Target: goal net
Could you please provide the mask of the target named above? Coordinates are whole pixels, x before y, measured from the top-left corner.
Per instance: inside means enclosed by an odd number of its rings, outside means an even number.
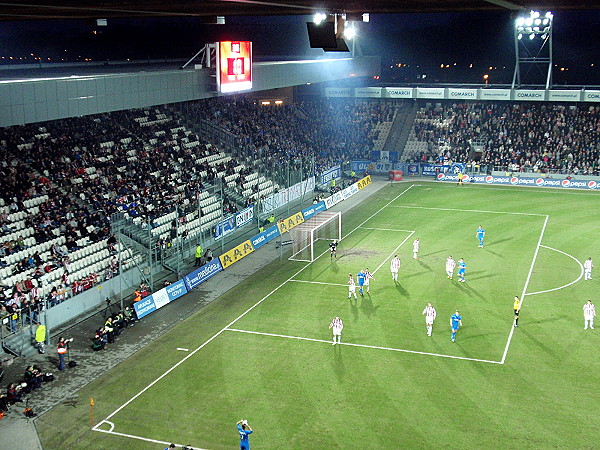
[[[328,241],[337,240],[341,240],[341,212],[329,212],[325,211],[311,218],[289,231],[292,244],[292,254],[289,260],[312,262],[322,252],[327,250]]]

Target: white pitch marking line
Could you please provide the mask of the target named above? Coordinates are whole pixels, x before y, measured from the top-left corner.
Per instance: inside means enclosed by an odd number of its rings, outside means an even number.
[[[413,206],[401,205],[391,205],[391,207],[398,208],[416,209],[433,210],[446,211],[467,212],[484,213],[499,214],[520,215],[531,216],[546,217],[546,214],[528,213],[512,212],[496,211],[482,210],[460,209],[450,208],[428,207]]]
[[[275,288],[260,300],[250,307],[227,325],[220,330],[177,363],[170,368],[135,395],[113,412],[100,423],[106,422],[120,411],[145,392],[170,373],[176,368],[203,348],[213,340],[223,333],[228,328],[239,320],[261,303],[267,298],[313,263],[310,262],[299,270],[288,279]],[[411,185],[366,219],[355,228],[348,233],[344,237],[348,236],[369,220],[382,211],[393,202],[413,187],[413,185]],[[319,257],[323,256],[329,250],[325,250]],[[96,426],[91,429],[96,431],[100,431]],[[134,438],[145,440],[145,438],[130,436]]]
[[[331,283],[325,282],[311,281],[305,280],[291,279],[290,282],[297,282],[302,283],[317,284],[334,286],[348,286],[345,284]]]
[[[574,284],[581,280],[584,275],[584,268],[581,262],[577,259],[571,255],[567,253],[557,249],[543,245],[540,246],[563,254],[569,257],[578,263],[581,269],[581,273],[577,279],[565,285],[555,288],[547,290],[539,291],[537,292],[527,293],[527,295],[534,295],[551,292],[565,288]]]
[[[148,442],[169,446],[172,442],[156,440],[139,436],[128,434],[111,431],[104,430],[100,429],[96,429],[93,431],[98,431],[104,433],[119,436],[136,439]],[[207,450],[197,447],[186,447],[195,450]],[[183,444],[175,444],[177,448],[183,447]]]
[[[416,351],[401,349],[378,346],[342,342],[336,345],[343,345],[362,348],[366,348],[390,351],[423,355],[428,356],[434,356],[447,358],[464,360],[497,364],[502,364],[498,361],[495,361],[471,358],[433,353]],[[227,331],[259,335],[276,337],[299,340],[331,344],[332,342],[329,340],[316,339],[303,337],[293,336],[244,330],[228,328]]]
[[[189,350],[190,349],[182,348],[177,348],[178,351],[183,351],[188,352]]]
[[[414,230],[410,230],[394,229],[382,228],[364,227],[360,227],[361,229],[370,230],[384,231],[401,232],[414,232]]]
[[[392,257],[392,255],[396,254],[397,250],[415,233],[415,231],[411,231],[409,235],[402,241],[386,259],[374,270],[373,275]]]
[[[549,216],[546,216],[535,251],[530,268],[522,293],[521,298],[521,309],[523,305],[526,294],[527,289],[530,281],[533,270],[539,251],[546,227],[548,222]],[[514,332],[515,328],[513,323],[510,332],[501,361],[501,364],[504,364],[510,345]]]

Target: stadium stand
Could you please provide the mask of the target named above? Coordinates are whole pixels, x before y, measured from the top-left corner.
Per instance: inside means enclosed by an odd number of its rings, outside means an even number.
[[[419,110],[402,158],[409,162],[431,162],[447,164],[453,162],[478,162],[496,170],[517,172],[557,173],[575,175],[599,175],[600,149],[597,144],[600,133],[600,111],[596,106],[584,105],[517,103],[472,102],[468,103],[448,103],[428,104]]]

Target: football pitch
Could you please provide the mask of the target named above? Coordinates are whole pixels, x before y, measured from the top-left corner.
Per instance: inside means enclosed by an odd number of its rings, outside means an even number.
[[[583,263],[589,256],[600,262],[600,192],[424,183],[389,185],[342,217],[343,233],[336,261],[330,258],[325,240],[317,242],[315,262],[276,261],[80,391],[83,407],[57,406],[36,421],[45,448],[144,449],[163,448],[170,442],[206,449],[239,448],[236,421],[247,418],[255,432],[249,437],[253,448],[329,449],[334,448],[593,448],[597,439],[600,329],[584,331],[582,306],[589,298],[597,304],[598,280],[583,281]],[[348,274],[367,268],[374,274],[369,293],[348,300]],[[466,283],[446,277],[445,262],[449,256],[466,261]],[[333,346],[329,323],[337,315],[345,322],[340,345]],[[427,336],[423,311],[429,301],[438,311],[431,338]],[[458,309],[464,321],[454,344],[450,338],[450,316]],[[523,301],[518,328],[513,327],[513,299],[516,294]],[[397,254],[402,262],[397,283],[392,280],[389,261]],[[96,426],[90,426],[87,398],[95,397]],[[485,229],[485,246],[479,249],[476,231],[479,224]],[[413,259],[413,241],[418,237],[421,243],[418,260]]]

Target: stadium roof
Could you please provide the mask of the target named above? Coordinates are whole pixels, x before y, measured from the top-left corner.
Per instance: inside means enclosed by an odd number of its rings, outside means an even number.
[[[0,2],[0,20],[26,20],[47,19],[141,17],[204,17],[208,19],[218,16],[247,15],[254,16],[273,15],[312,14],[318,11],[355,14],[369,13],[373,14],[450,12],[469,11],[492,11],[506,9],[564,10],[569,9],[600,9],[600,3],[596,0],[410,0],[271,0],[171,0],[167,2],[163,0],[101,0],[93,3],[88,0],[12,0],[8,2]]]

